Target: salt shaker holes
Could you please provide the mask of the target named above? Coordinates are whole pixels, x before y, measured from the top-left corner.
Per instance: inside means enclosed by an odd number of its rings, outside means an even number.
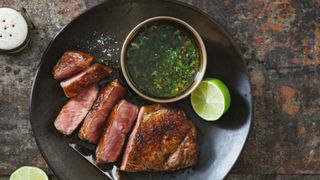
[[[0,53],[14,53],[22,50],[26,45],[29,41],[28,39],[30,38],[28,35],[29,30],[28,23],[21,12],[11,8],[1,8],[0,6]]]

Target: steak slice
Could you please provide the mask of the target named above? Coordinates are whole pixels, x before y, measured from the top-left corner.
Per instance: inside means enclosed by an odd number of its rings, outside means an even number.
[[[120,154],[123,146],[125,142],[127,134],[131,131],[137,116],[139,108],[137,106],[130,103],[125,100],[121,100],[113,109],[111,114],[108,119],[107,126],[104,131],[103,135],[100,138],[99,143],[96,150],[96,157],[97,163],[108,163],[115,162]]]
[[[120,84],[118,80],[114,80],[105,87],[99,92],[98,96],[91,109],[86,117],[78,135],[80,139],[85,140],[92,143],[97,143],[98,140],[103,131],[103,130],[106,125],[107,118],[109,115],[113,107],[124,97],[126,93],[126,89]]]
[[[83,120],[89,111],[93,104],[97,96],[98,92],[98,87],[94,85],[89,87],[85,89],[80,93],[76,96],[70,99],[62,108],[54,123],[54,125],[58,131],[62,133],[62,134],[69,135],[76,129]]]
[[[80,73],[72,77],[61,82],[60,84],[63,89],[66,96],[69,97],[73,97],[75,96],[84,89],[93,84],[94,84],[107,77],[112,73],[112,68],[100,63],[95,63]]]
[[[195,127],[182,110],[168,106],[161,105],[157,105],[143,106],[140,110],[138,116],[137,121],[129,138],[129,140],[125,150],[120,169],[127,172],[150,171],[173,171],[195,165],[198,159],[198,155],[199,151],[197,146],[196,131]]]
[[[63,55],[58,61],[53,70],[53,75],[54,79],[59,80],[65,79],[70,77],[78,73],[86,68],[91,64],[93,60],[93,56],[89,54],[84,53],[80,51],[66,51]]]

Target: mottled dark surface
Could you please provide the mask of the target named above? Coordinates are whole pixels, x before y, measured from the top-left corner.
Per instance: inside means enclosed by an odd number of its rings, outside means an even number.
[[[320,0],[222,0],[183,0],[200,8],[207,13],[228,31],[239,46],[243,54],[251,76],[255,104],[254,121],[248,142],[240,158],[227,179],[233,180],[244,179],[271,179],[296,180],[300,179],[313,180],[320,179],[320,20]],[[31,32],[32,43],[22,52],[15,55],[0,55],[0,176],[0,180],[6,179],[9,174],[18,167],[24,165],[32,165],[40,167],[52,174],[39,153],[32,134],[28,113],[29,96],[33,79],[42,54],[50,41],[59,30],[74,17],[85,10],[103,1],[101,0],[30,0],[26,1],[18,0],[0,0],[0,6],[6,6],[18,8],[25,7],[32,17],[37,28]]]

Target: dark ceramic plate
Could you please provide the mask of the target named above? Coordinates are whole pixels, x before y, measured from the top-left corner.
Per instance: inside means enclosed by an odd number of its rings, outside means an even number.
[[[97,179],[106,179],[105,175],[100,172],[85,159],[70,148],[68,144],[78,140],[73,136],[68,138],[61,135],[56,131],[53,125],[54,120],[66,99],[58,82],[52,78],[51,72],[58,59],[64,51],[72,49],[81,50],[93,54],[96,61],[102,61],[117,68],[118,66],[120,48],[126,36],[132,28],[140,22],[148,18],[161,15],[177,17],[185,21],[194,27],[203,38],[208,54],[208,64],[205,77],[216,77],[224,81],[231,91],[232,101],[230,109],[218,122],[207,122],[199,118],[193,111],[188,97],[176,104],[181,106],[197,127],[200,151],[200,159],[196,167],[169,173],[126,173],[123,179],[202,179],[221,179],[226,176],[238,158],[247,138],[252,120],[252,100],[249,77],[241,55],[235,44],[227,33],[211,19],[207,15],[188,5],[171,1],[143,0],[134,1],[124,0],[112,0],[99,5],[87,11],[72,21],[56,36],[43,55],[34,83],[31,97],[30,118],[38,146],[44,157],[55,174],[60,179],[75,179],[80,180]],[[139,104],[148,103],[142,100],[134,94],[129,93],[128,98]],[[122,79],[121,72],[117,71],[114,75]]]

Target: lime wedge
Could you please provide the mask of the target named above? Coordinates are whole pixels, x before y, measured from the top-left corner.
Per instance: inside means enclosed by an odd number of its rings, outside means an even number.
[[[45,172],[42,170],[36,167],[27,166],[23,166],[16,170],[12,173],[9,180],[48,180],[48,178]]]
[[[231,101],[231,97],[229,91],[227,87],[221,80],[213,78],[209,78],[200,82],[199,86],[192,92],[191,97],[191,103],[194,110],[200,117],[206,120],[210,121],[214,121],[219,119],[228,109],[230,105]]]

